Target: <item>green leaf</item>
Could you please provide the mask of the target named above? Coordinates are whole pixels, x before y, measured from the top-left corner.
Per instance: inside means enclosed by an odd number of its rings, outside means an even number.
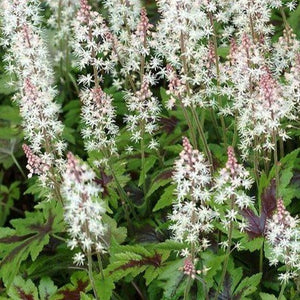
[[[159,210],[165,207],[172,205],[174,198],[173,193],[174,195],[175,186],[173,185],[171,185],[165,189],[164,192],[158,201],[153,209],[154,212]]]
[[[169,252],[164,250],[157,250],[147,249],[139,245],[130,245],[122,246],[115,244],[111,248],[110,255],[111,253],[110,263],[104,271],[105,277],[110,277],[113,281],[117,281],[129,274],[134,277],[143,272],[149,267],[160,268],[162,264],[167,258]]]
[[[63,210],[60,204],[56,204],[53,200],[53,202],[47,202],[40,205],[44,207],[43,211],[27,212],[26,211],[24,219],[14,219],[10,222],[15,229],[0,228],[0,248],[1,250],[0,255],[2,258],[0,265],[0,276],[3,280],[6,286],[9,287],[17,274],[21,264],[30,255],[32,260],[34,261],[43,248],[49,241],[49,235],[52,233],[61,232],[63,228]]]
[[[255,292],[260,282],[262,277],[262,273],[258,273],[254,275],[253,276],[244,278],[237,288],[234,294],[241,293],[241,298],[245,297]]]
[[[207,288],[211,288],[213,286],[214,282],[214,277],[217,273],[218,271],[222,269],[222,262],[224,261],[225,255],[218,256],[211,252],[207,252],[209,251],[202,253],[201,256],[203,260],[203,264],[208,270],[205,277],[207,284]]]
[[[8,95],[14,93],[17,89],[15,85],[10,85],[7,83],[11,82],[11,76],[8,74],[2,74],[0,77],[0,94]]]
[[[20,117],[18,108],[10,106],[3,105],[1,106],[0,107],[0,119],[12,122],[12,123],[19,124],[21,121],[21,117]]]
[[[146,285],[148,286],[162,271],[162,269],[160,268],[155,268],[154,266],[150,266],[150,267],[146,269],[144,276],[144,277],[146,281]]]
[[[74,134],[75,130],[69,127],[67,127],[65,126],[63,131],[62,136],[66,141],[72,144],[75,144],[76,141],[75,140]]]
[[[262,248],[264,242],[264,238],[262,237],[255,238],[251,240],[248,239],[248,237],[246,237],[241,240],[240,240],[242,248],[240,249],[245,250],[250,250],[248,251],[253,252],[257,250],[261,249],[261,246]]]
[[[217,54],[223,58],[226,58],[228,56],[229,52],[229,47],[219,47],[217,50]]]
[[[147,174],[147,173],[154,165],[157,159],[157,157],[152,155],[148,157],[145,160],[145,164],[144,173]],[[140,176],[138,185],[140,186],[144,183],[144,179],[142,175],[142,171]]]
[[[261,300],[278,300],[276,299],[278,298],[273,295],[265,293],[261,293],[259,294],[261,298]]]
[[[110,244],[112,237],[118,244],[122,244],[125,240],[127,235],[127,229],[124,227],[117,227],[117,222],[112,218],[106,215],[104,215],[103,218],[103,222],[108,225],[108,230],[105,236],[105,239],[108,244]]]
[[[38,291],[33,282],[30,280],[25,281],[21,276],[16,276],[12,284],[8,290],[8,295],[11,297],[9,298],[15,300],[26,299],[35,300],[39,300],[38,293]]]
[[[57,290],[57,288],[54,284],[50,277],[43,277],[40,281],[39,287],[38,288],[39,290],[40,300],[49,300],[51,296],[55,294]]]
[[[169,170],[165,170],[155,177],[147,194],[146,197],[147,198],[150,196],[157,190],[161,187],[164,186],[169,183],[172,179],[171,177],[172,173],[172,169],[167,169]]]
[[[19,129],[15,127],[1,127],[0,134],[0,139],[9,140],[18,135],[19,135]]]
[[[100,300],[110,300],[112,295],[112,293],[115,287],[115,285],[112,279],[113,278],[108,277],[103,279],[102,278],[98,278],[95,280],[96,290],[100,298]]]
[[[183,259],[173,261],[168,264],[164,269],[162,273],[159,275],[158,280],[161,281],[160,285],[163,289],[164,290],[163,299],[175,299],[174,296],[175,295],[178,288],[182,282],[184,278],[184,276],[183,272],[178,270],[183,266]]]
[[[87,288],[89,284],[89,279],[86,271],[80,271],[73,273],[71,277],[71,283],[69,283],[60,288],[56,293],[56,294],[51,297],[50,300],[62,300],[79,299],[81,292],[84,292]]]
[[[0,209],[0,226],[3,226],[6,221],[6,219],[10,212],[10,210],[14,205],[14,200],[15,200],[19,199],[20,193],[19,187],[18,186],[20,182],[14,182],[8,189],[6,186],[0,185],[0,200],[1,204]]]

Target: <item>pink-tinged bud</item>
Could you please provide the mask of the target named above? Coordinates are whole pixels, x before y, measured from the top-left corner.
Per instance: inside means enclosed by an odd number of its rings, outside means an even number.
[[[230,173],[232,177],[236,177],[234,176],[238,175],[239,166],[237,160],[235,156],[234,148],[230,146],[229,146],[227,150],[228,158],[228,160],[226,164],[226,168]]]
[[[44,174],[48,171],[50,167],[47,163],[43,162],[41,158],[34,154],[33,152],[28,145],[24,144],[23,144],[22,148],[27,158],[27,163],[26,167],[29,171],[28,177],[30,178],[35,174],[40,175]]]
[[[259,84],[260,86],[260,91],[262,95],[267,102],[267,103],[270,108],[274,102],[275,104],[278,93],[278,85],[277,83],[272,76],[271,72],[270,71],[266,66],[264,69],[265,73],[261,76]]]
[[[244,34],[242,38],[242,47],[248,52],[251,46],[251,42],[249,36],[246,34]]]
[[[230,50],[229,55],[228,57],[232,65],[233,64],[234,64],[236,60],[236,57],[238,53],[238,47],[235,39],[233,37],[230,42]]]
[[[152,96],[152,92],[150,90],[149,86],[149,82],[145,79],[144,79],[140,89],[136,94],[137,96],[140,100],[142,102],[146,99],[150,98]]]
[[[147,34],[149,31],[153,26],[153,25],[149,23],[149,18],[148,20],[146,9],[144,8],[141,9],[140,17],[140,21],[137,27],[136,34],[136,35],[140,37],[142,41],[145,41]]]
[[[91,6],[89,5],[87,0],[81,0],[80,3],[80,8],[77,15],[78,20],[83,23],[87,23],[88,24],[90,20]]]
[[[215,62],[216,60],[216,56],[214,46],[212,42],[209,42],[208,50],[207,63],[207,68],[211,67]]]
[[[273,219],[277,221],[278,224],[281,224],[285,226],[286,227],[294,227],[295,225],[295,221],[294,219],[286,209],[283,202],[282,198],[278,198],[280,199],[277,199],[277,211],[275,215],[274,214]]]
[[[194,265],[191,259],[190,258],[186,258],[184,262],[183,273],[188,276],[192,278],[195,278],[196,274],[196,270]]]

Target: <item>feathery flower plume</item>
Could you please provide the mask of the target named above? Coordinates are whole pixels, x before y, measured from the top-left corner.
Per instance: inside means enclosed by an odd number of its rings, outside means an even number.
[[[197,252],[202,249],[206,249],[209,245],[209,241],[202,236],[212,231],[213,227],[212,221],[215,217],[215,212],[206,205],[207,202],[210,196],[209,185],[211,182],[211,177],[209,167],[204,158],[204,155],[197,150],[193,149],[188,139],[184,136],[183,141],[183,146],[184,148],[180,154],[180,158],[175,163],[173,177],[174,182],[176,186],[175,192],[176,190],[177,199],[173,206],[173,210],[170,219],[172,222],[171,226],[169,227],[172,232],[172,236],[176,241],[188,243]],[[187,257],[191,255],[190,250],[186,249],[181,254]],[[195,252],[192,259],[194,260]]]
[[[32,154],[38,156],[49,168],[43,168],[44,172],[52,170],[52,179],[54,176],[53,169],[54,163],[58,168],[62,168],[63,164],[61,157],[66,146],[61,137],[63,129],[63,124],[58,120],[58,116],[60,108],[53,100],[56,95],[56,90],[52,87],[53,83],[53,75],[47,50],[44,42],[41,37],[42,33],[40,26],[41,25],[39,1],[31,0],[17,0],[11,1],[3,0],[1,3],[2,11],[4,38],[2,42],[7,49],[5,60],[9,72],[16,76],[19,91],[13,98],[19,105],[24,127],[25,137],[29,142]],[[40,178],[44,185],[53,185],[49,179],[48,174],[41,174]],[[30,177],[36,169],[32,167]],[[25,150],[29,155],[29,149]]]
[[[109,151],[109,154],[115,153],[117,152],[115,138],[119,132],[119,128],[115,123],[116,113],[114,108],[112,104],[112,98],[102,91],[100,87],[89,90],[82,91],[81,95],[81,99],[83,103],[82,112],[82,118],[84,126],[82,130],[82,134],[84,138],[87,151],[93,151],[91,150],[102,151]]]
[[[47,21],[50,28],[53,29],[54,35],[53,40],[53,44],[55,48],[55,52],[54,59],[56,63],[60,63],[62,61],[69,63],[68,61],[69,41],[72,36],[72,28],[71,24],[75,14],[80,1],[78,0],[46,0],[46,2],[50,8],[52,13]]]
[[[207,54],[210,48],[202,40],[212,37],[213,31],[204,5],[198,1],[181,1],[159,0],[158,7],[161,17],[156,30],[153,41],[151,43],[155,49],[157,56],[165,59],[169,65],[173,67],[178,75],[179,80],[185,88],[185,92],[182,96],[182,103],[186,106],[197,105],[201,106],[212,104],[208,100],[207,96],[216,92],[211,80],[216,77],[215,68],[207,70]],[[161,70],[160,74],[167,77],[170,72],[170,67]]]
[[[286,209],[281,198],[277,199],[277,211],[272,218],[268,220],[266,227],[266,238],[268,242],[271,246],[271,254],[270,265],[276,265],[280,262],[286,266],[286,272],[279,275],[279,278],[283,283],[298,276],[300,271],[300,239],[299,220],[291,216],[289,212]]]
[[[82,130],[82,134],[85,142],[85,148],[89,151],[95,150],[104,152],[105,157],[117,151],[115,141],[118,131],[118,127],[115,123],[115,119],[116,115],[115,110],[112,104],[112,99],[100,88],[100,79],[101,81],[100,70],[106,70],[106,61],[101,58],[97,58],[99,53],[105,53],[113,48],[112,37],[109,30],[101,17],[98,13],[91,10],[91,6],[89,6],[87,0],[81,0],[80,7],[77,14],[77,18],[74,23],[74,30],[77,34],[73,46],[75,55],[79,58],[79,63],[81,68],[91,66],[93,67],[93,74],[88,73],[79,79],[79,83],[83,83],[86,88],[81,91],[80,97],[83,104],[81,116],[84,126]]]
[[[92,251],[102,252],[105,251],[106,246],[104,238],[106,227],[103,223],[102,217],[105,212],[105,204],[99,197],[99,193],[103,190],[94,181],[95,175],[88,165],[82,162],[69,152],[67,155],[67,164],[65,172],[63,176],[62,192],[65,199],[65,220],[68,225],[68,232],[71,238],[68,243],[70,248],[80,247],[83,252],[75,255],[74,258],[74,262],[79,265],[84,263],[84,258],[83,253],[88,253]]]
[[[154,97],[149,87],[149,83],[145,78],[140,89],[134,94],[127,93],[126,98],[126,102],[128,110],[131,114],[125,116],[125,120],[128,128],[132,135],[131,136],[132,141],[138,142],[143,138],[143,131],[149,135],[153,135],[157,129],[157,121],[159,117],[160,110],[160,106],[158,101],[156,97]]]
[[[242,232],[245,229],[247,225],[245,221],[246,220],[238,221],[238,217],[241,210],[250,206],[253,202],[252,198],[246,195],[244,191],[245,189],[248,190],[251,188],[253,181],[250,177],[249,172],[241,165],[237,161],[234,151],[233,147],[228,147],[227,154],[228,152],[228,159],[225,168],[221,169],[218,175],[215,179],[214,187],[213,189],[215,190],[214,201],[218,206],[222,205],[222,209],[224,212],[220,214],[221,222],[225,229],[230,229],[231,224],[237,224]],[[224,204],[229,205],[224,208]]]

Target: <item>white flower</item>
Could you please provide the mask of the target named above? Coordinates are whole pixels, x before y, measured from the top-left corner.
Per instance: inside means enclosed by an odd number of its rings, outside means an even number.
[[[266,228],[266,239],[271,247],[271,256],[270,265],[276,265],[280,262],[284,263],[287,268],[287,272],[279,274],[279,280],[286,284],[289,279],[299,276],[300,268],[299,262],[300,260],[300,234],[299,223],[298,219],[292,217],[285,207],[281,198],[277,199],[277,211],[272,218],[267,221]]]
[[[73,258],[74,265],[75,263],[78,266],[80,266],[84,265],[85,259],[85,255],[83,253],[79,252],[75,254]]]
[[[206,249],[209,245],[209,241],[205,238],[199,238],[203,234],[207,234],[213,230],[212,222],[216,215],[212,209],[205,205],[209,198],[208,186],[210,181],[209,167],[205,161],[203,154],[198,151],[193,149],[186,137],[183,141],[184,150],[180,153],[180,157],[175,163],[175,169],[173,173],[173,179],[176,186],[177,201],[173,204],[173,210],[170,219],[172,223],[169,228],[171,229],[173,239],[180,242],[185,242],[191,245],[196,245],[197,250]],[[188,250],[181,253],[184,256],[188,254]],[[195,193],[196,190],[201,192]]]
[[[102,221],[102,216],[105,212],[105,203],[99,198],[99,194],[103,189],[94,182],[95,174],[87,165],[81,162],[70,153],[68,153],[68,161],[65,173],[63,175],[62,193],[65,199],[65,220],[68,226],[67,230],[71,237],[71,241],[68,242],[68,246],[72,249],[77,246],[81,247],[84,252],[89,252],[95,249],[101,249],[101,251],[107,247],[103,238],[106,231],[106,227]],[[79,260],[82,255],[80,253]]]

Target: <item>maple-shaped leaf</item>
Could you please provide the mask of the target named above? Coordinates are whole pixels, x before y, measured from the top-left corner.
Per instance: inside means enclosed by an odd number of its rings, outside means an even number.
[[[103,169],[100,169],[100,177],[93,180],[103,188],[102,196],[105,197],[108,195],[109,195],[108,186],[109,183],[113,180],[113,176],[109,175],[106,174]]]
[[[262,201],[262,211],[267,218],[268,218],[272,217],[273,213],[276,208],[276,183],[275,179],[273,179],[270,184],[265,190],[261,197]]]
[[[26,217],[22,219],[13,219],[11,223],[14,229],[3,227],[5,228],[0,228],[0,258],[2,259],[0,263],[0,275],[7,288],[8,288],[13,281],[19,270],[21,263],[30,257],[33,262],[48,243],[51,234],[61,232],[63,229],[63,210],[60,204],[51,202],[44,203],[43,211],[39,210],[32,212],[25,212]]]
[[[248,223],[248,227],[246,231],[248,235],[251,239],[258,237],[262,237],[264,236],[267,219],[271,217],[273,213],[276,208],[276,183],[273,178],[270,185],[266,188],[261,197],[262,201],[262,208],[261,213],[259,216],[250,208],[242,210],[242,215],[247,219]]]
[[[15,277],[13,282],[9,289],[8,290],[8,294],[10,297],[10,299],[35,300],[39,300],[38,293],[38,291],[36,287],[32,281],[30,280],[25,281],[21,276],[16,276],[18,277]]]
[[[81,298],[81,293],[86,291],[87,288],[89,284],[89,279],[87,274],[84,270],[83,272],[79,271],[74,273],[73,273],[70,279],[71,283],[69,283],[60,288],[55,295],[51,297],[51,300],[80,300]]]

